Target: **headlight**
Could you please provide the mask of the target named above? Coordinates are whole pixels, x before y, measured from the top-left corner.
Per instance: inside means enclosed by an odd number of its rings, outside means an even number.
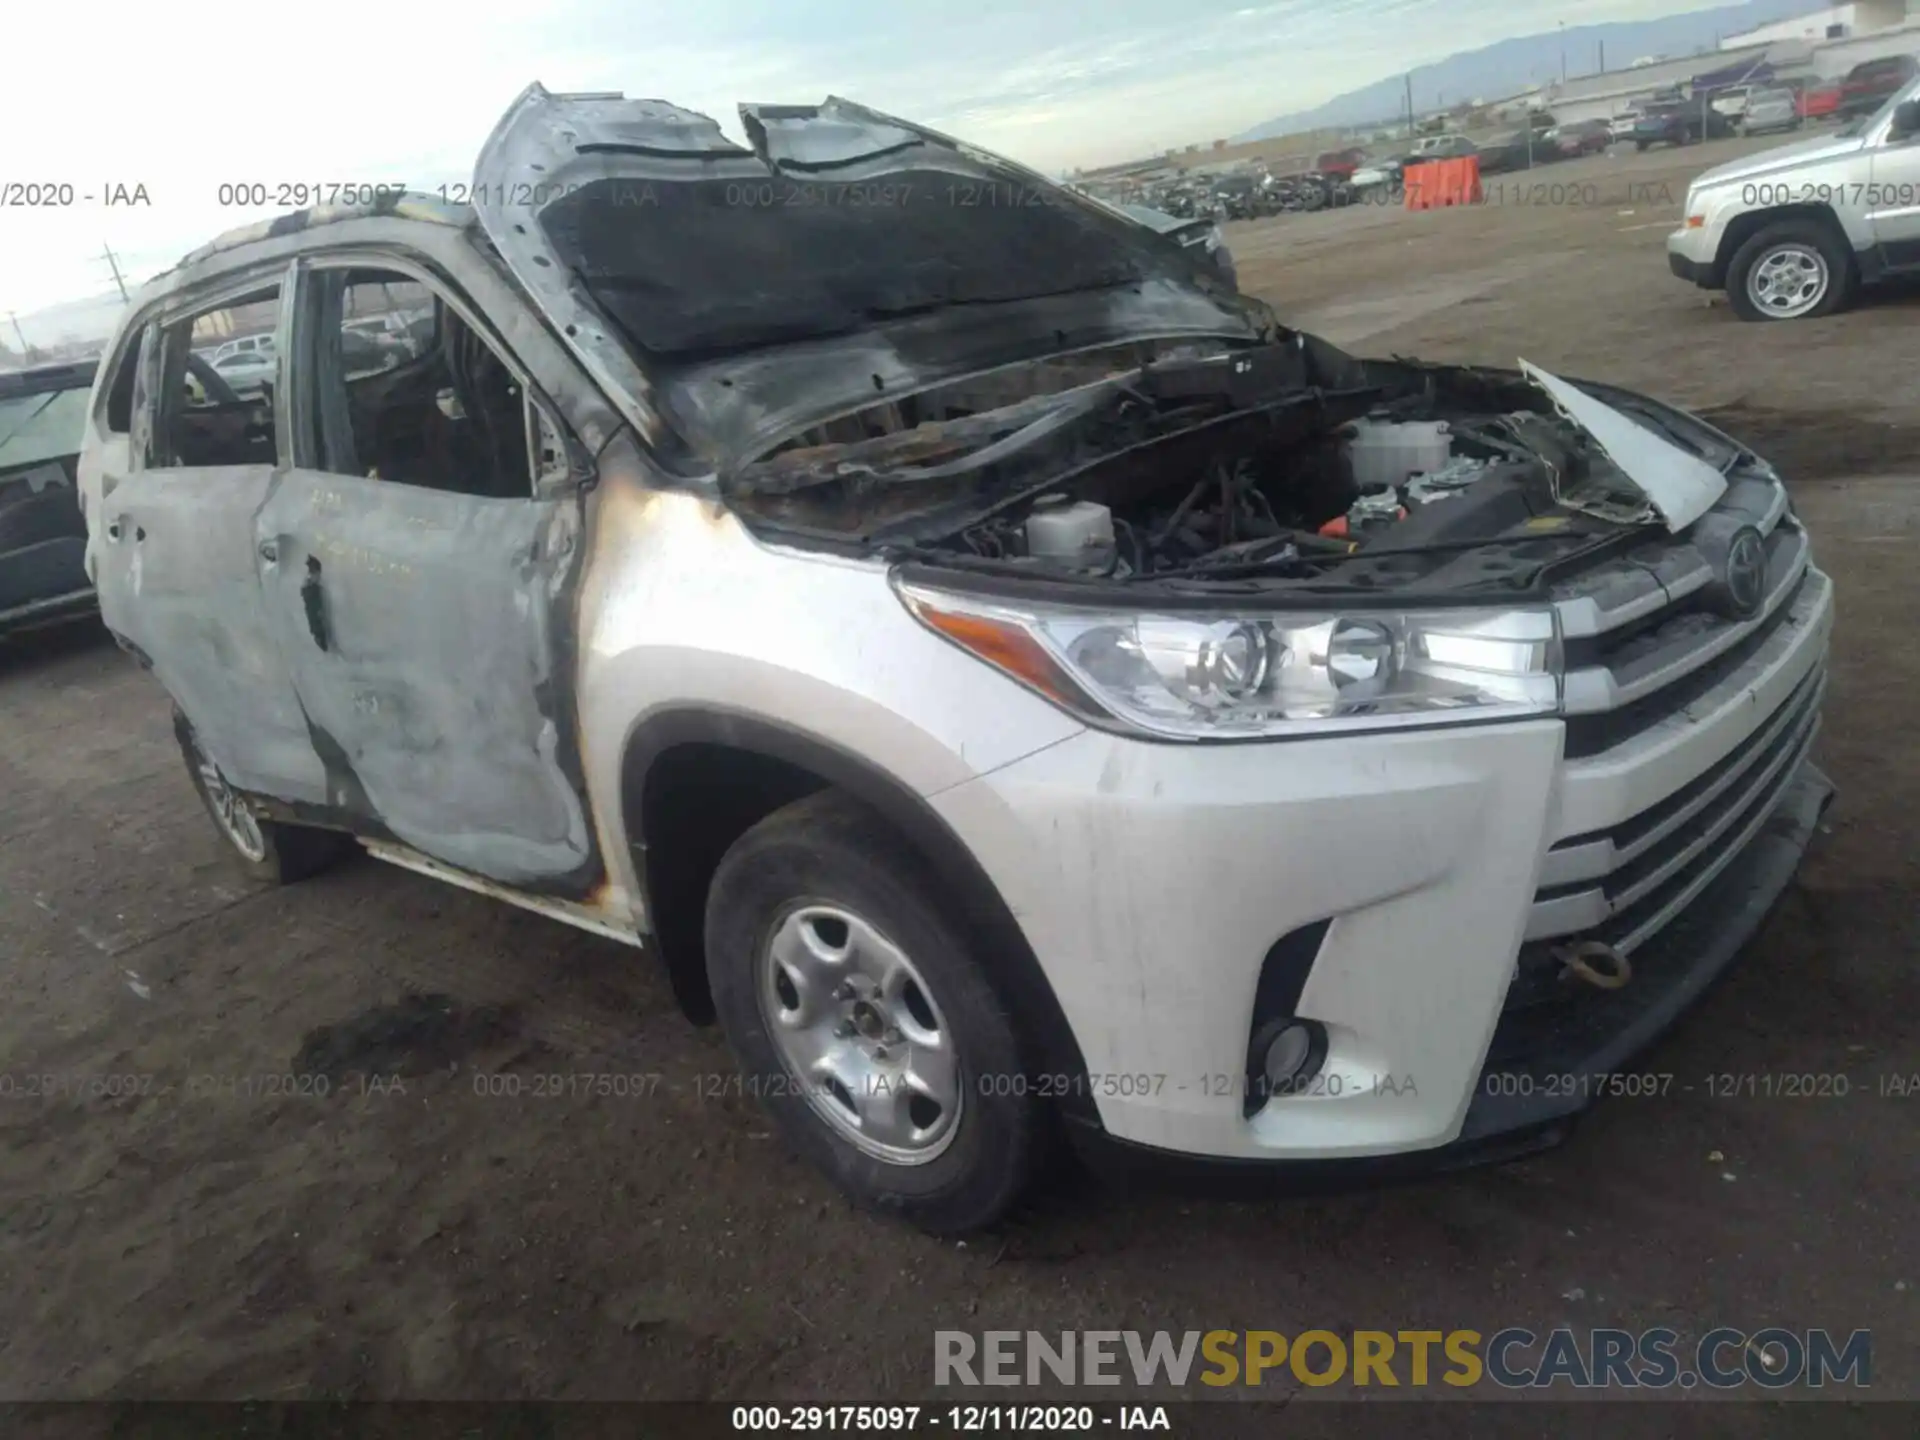
[[[1554,613],[1548,608],[1386,612],[1208,613],[1140,613],[1008,604],[902,583],[896,587],[908,609],[928,627],[1093,725],[1188,740],[1310,735],[1551,715],[1560,709],[1562,660]]]

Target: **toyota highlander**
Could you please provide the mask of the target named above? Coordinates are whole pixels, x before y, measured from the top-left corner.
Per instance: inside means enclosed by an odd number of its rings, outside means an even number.
[[[941,1232],[993,1222],[1062,1135],[1107,1165],[1369,1175],[1511,1155],[1547,1144],[1727,967],[1788,882],[1831,792],[1808,758],[1820,712],[1833,599],[1780,475],[1742,444],[1657,399],[1544,372],[1359,359],[1285,325],[1192,249],[975,147],[848,102],[741,108],[745,144],[670,104],[534,87],[504,116],[477,161],[470,207],[399,193],[266,221],[212,241],[137,294],[99,372],[80,465],[92,572],[109,628],[170,695],[188,775],[236,857],[266,882],[304,876],[349,846],[653,952],[692,1018],[716,1019],[789,1142],[859,1201]],[[242,395],[211,372],[189,387],[194,334],[265,324],[276,334],[273,383]],[[432,316],[406,354],[359,364],[342,333],[389,308]]]

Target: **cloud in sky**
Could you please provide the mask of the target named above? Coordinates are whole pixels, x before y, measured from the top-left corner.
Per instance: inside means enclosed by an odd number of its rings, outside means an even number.
[[[0,210],[0,311],[96,293],[109,282],[101,246],[120,251],[131,279],[143,278],[217,232],[269,212],[220,206],[222,182],[405,181],[418,188],[467,179],[474,154],[507,102],[533,79],[555,90],[611,90],[670,99],[712,115],[737,136],[736,101],[809,102],[834,92],[935,126],[1043,169],[1107,162],[1226,135],[1389,74],[1525,31],[1668,14],[1671,0],[1559,0],[1549,11],[1502,0],[1219,0],[1104,0],[1099,6],[1010,0],[713,0],[697,5],[650,0],[466,0],[368,0],[201,10],[113,0],[44,8],[13,34],[8,123],[0,137],[0,180],[69,180],[82,192],[141,182],[153,201],[148,209]]]

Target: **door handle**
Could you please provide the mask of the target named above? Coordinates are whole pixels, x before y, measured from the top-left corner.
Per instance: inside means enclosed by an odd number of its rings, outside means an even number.
[[[330,633],[327,619],[324,593],[321,584],[322,566],[317,556],[309,555],[306,560],[306,575],[301,585],[301,599],[311,637],[318,648],[323,651],[330,649]]]
[[[264,540],[259,543],[258,552],[261,559],[269,563],[277,562],[279,555],[277,543],[273,540]]]

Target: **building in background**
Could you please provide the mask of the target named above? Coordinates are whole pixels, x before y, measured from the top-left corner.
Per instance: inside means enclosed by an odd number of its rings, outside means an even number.
[[[1725,37],[1720,42],[1722,49],[1736,49],[1755,44],[1765,44],[1777,41],[1823,41],[1864,37],[1920,22],[1920,9],[1909,0],[1858,0],[1852,3],[1829,7]]]
[[[1839,38],[1802,38],[1796,31],[1809,17],[1783,23],[1795,34],[1683,58],[1580,77],[1548,85],[1544,102],[1562,124],[1592,119],[1609,119],[1654,98],[1695,95],[1738,84],[1823,85],[1837,83],[1857,64],[1891,55],[1920,54],[1920,0],[1863,0],[1815,16],[1849,14],[1852,18],[1842,23],[1864,26],[1870,18],[1874,26]],[[1914,4],[1914,14],[1907,15],[1907,3]]]

